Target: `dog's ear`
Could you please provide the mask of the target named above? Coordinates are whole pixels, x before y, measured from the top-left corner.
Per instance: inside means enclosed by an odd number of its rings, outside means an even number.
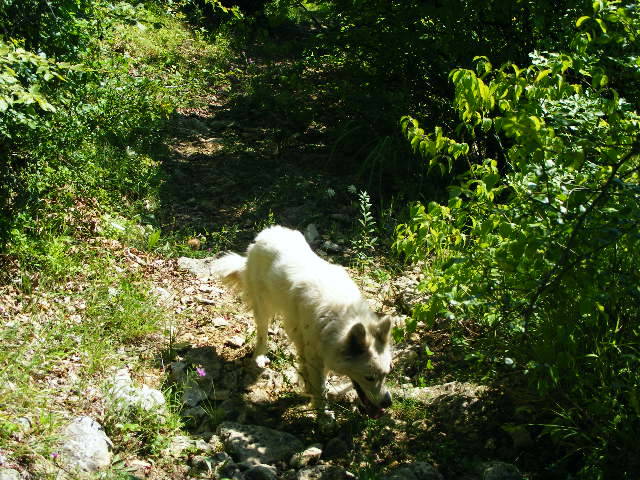
[[[354,357],[359,355],[363,353],[368,349],[367,340],[366,338],[367,334],[365,327],[362,323],[356,323],[351,329],[348,334],[346,344],[346,351],[347,355]]]
[[[377,326],[376,327],[376,331],[375,335],[381,342],[385,342],[389,335],[391,327],[391,318],[389,315],[385,315],[385,316],[381,318]]]

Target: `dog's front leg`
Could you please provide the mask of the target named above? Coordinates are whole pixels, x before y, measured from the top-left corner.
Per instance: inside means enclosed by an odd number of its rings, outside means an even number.
[[[305,381],[307,393],[311,396],[312,407],[316,411],[318,426],[323,434],[331,434],[335,433],[336,426],[335,415],[333,411],[327,408],[326,395],[326,372],[321,359],[313,359],[307,364]]]
[[[325,413],[326,403],[326,372],[322,360],[318,358],[303,358],[300,359],[306,392],[311,398],[312,407],[320,414]]]

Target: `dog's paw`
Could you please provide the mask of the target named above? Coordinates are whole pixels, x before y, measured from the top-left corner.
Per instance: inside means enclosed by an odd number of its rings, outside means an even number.
[[[259,355],[253,359],[256,365],[260,368],[265,368],[269,365],[270,361],[270,359],[265,355]]]

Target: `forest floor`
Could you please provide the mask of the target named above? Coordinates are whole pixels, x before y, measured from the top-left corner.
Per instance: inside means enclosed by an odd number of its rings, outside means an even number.
[[[193,460],[203,453],[193,446],[173,457],[165,452],[177,437],[209,438],[222,419],[265,426],[294,434],[306,444],[333,445],[334,453],[325,461],[345,468],[360,478],[379,478],[402,463],[426,460],[447,479],[482,479],[486,462],[498,460],[526,465],[535,455],[530,436],[512,422],[525,422],[500,384],[485,384],[467,364],[444,331],[419,325],[411,335],[397,335],[395,368],[389,380],[397,399],[384,417],[376,420],[361,417],[348,398],[336,400],[337,428],[328,432],[320,429],[292,377],[295,356],[277,323],[271,331],[271,364],[266,375],[251,370],[248,359],[253,345],[253,321],[237,297],[209,278],[196,276],[177,265],[179,254],[202,259],[226,250],[243,252],[259,230],[276,223],[304,231],[312,224],[319,233],[315,247],[321,256],[348,269],[376,311],[406,317],[419,297],[420,270],[405,269],[381,241],[371,250],[358,221],[366,205],[357,197],[356,178],[337,174],[340,161],[323,142],[323,133],[331,119],[317,117],[298,124],[284,109],[266,110],[248,87],[260,81],[256,73],[269,68],[273,60],[244,57],[226,85],[202,93],[192,104],[176,111],[167,126],[165,144],[155,153],[164,178],[156,204],[149,210],[173,244],[169,254],[142,248],[139,242],[110,238],[99,228],[72,252],[105,276],[96,288],[96,275],[80,276],[53,291],[36,282],[28,294],[14,286],[3,287],[0,313],[13,319],[16,331],[33,331],[33,341],[47,339],[58,348],[31,380],[34,404],[41,395],[49,397],[48,411],[59,420],[31,419],[31,431],[11,433],[10,451],[0,452],[1,463],[35,475],[42,460],[28,444],[35,438],[50,445],[49,451],[56,452],[53,432],[66,418],[86,414],[107,423],[118,456],[112,467],[113,478],[201,478]],[[152,452],[142,434],[136,437],[120,423],[109,420],[102,385],[113,371],[87,361],[59,332],[80,327],[87,310],[124,310],[132,320],[157,314],[160,319],[154,334],[141,330],[110,359],[110,365],[129,368],[136,382],[168,392],[177,421],[161,426],[165,453]],[[192,378],[197,367],[208,372],[197,383],[210,382],[218,392],[207,392],[201,406],[184,401],[184,388],[174,378],[179,367],[188,370]],[[189,407],[202,407],[200,415],[184,414]],[[131,328],[114,322],[111,329]],[[94,224],[105,224],[105,218],[94,218]],[[136,288],[146,292],[139,302]],[[119,230],[117,218],[110,225]]]
[[[321,432],[291,375],[295,356],[278,324],[271,331],[272,352],[269,373],[249,373],[254,329],[251,315],[236,296],[206,276],[199,278],[174,270],[174,262],[164,263],[152,277],[166,292],[167,307],[178,315],[168,361],[183,361],[193,369],[205,363],[224,394],[211,405],[215,420],[199,420],[190,426],[196,433],[213,429],[220,415],[293,433],[309,445],[340,441],[347,449],[327,461],[344,467],[362,478],[375,478],[403,463],[419,460],[431,462],[447,478],[478,478],[486,461],[512,461],[530,445],[530,438],[517,435],[523,432],[504,423],[514,410],[499,386],[481,384],[451,347],[449,337],[436,327],[399,338],[396,365],[389,381],[398,399],[385,417],[379,420],[363,418],[348,400],[334,404],[339,423],[335,431]],[[323,258],[346,266],[376,311],[405,318],[422,295],[417,290],[421,269],[404,269],[383,244],[372,250],[363,249],[358,221],[362,206],[352,185],[358,179],[333,173],[328,163],[330,147],[322,142],[327,119],[311,118],[304,128],[293,124],[286,111],[263,110],[247,86],[259,80],[254,72],[269,68],[270,62],[257,56],[235,69],[237,77],[224,89],[207,93],[195,103],[176,112],[171,124],[162,163],[166,177],[157,214],[165,230],[210,233],[192,236],[192,257],[206,257],[223,250],[244,251],[257,232],[274,223],[305,231],[312,225],[320,232],[314,246]],[[225,398],[230,389],[242,394],[243,408],[229,412]],[[148,257],[143,264],[152,266],[156,260]]]

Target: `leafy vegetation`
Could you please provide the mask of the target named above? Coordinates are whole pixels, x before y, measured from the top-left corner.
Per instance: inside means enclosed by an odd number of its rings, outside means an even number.
[[[154,155],[169,116],[185,98],[176,96],[170,82],[180,85],[180,96],[220,80],[216,75],[224,66],[225,43],[211,44],[187,28],[161,6],[89,1],[47,2],[12,2],[0,2],[0,319],[0,340],[5,347],[0,355],[0,463],[4,466],[17,462],[38,478],[52,478],[46,463],[56,461],[57,433],[67,416],[66,406],[87,413],[96,408],[102,381],[112,367],[146,368],[151,364],[147,355],[135,352],[173,323],[164,309],[158,307],[149,282],[140,275],[120,266],[119,241],[153,250],[159,240],[153,227],[142,228],[140,218],[152,219],[162,175]],[[143,412],[129,412],[126,418],[106,412],[104,420],[110,436],[127,448],[159,454],[180,424],[178,416],[171,413],[160,421]],[[123,464],[117,462],[104,478],[130,478]],[[194,70],[194,50],[203,66]],[[176,59],[181,60],[167,73],[165,67]],[[136,71],[143,64],[145,72]]]
[[[640,10],[633,0],[515,2],[511,0],[399,1],[213,1],[3,0],[0,4],[0,275],[3,295],[1,341],[10,347],[0,353],[3,405],[0,414],[0,445],[29,466],[50,455],[59,415],[43,413],[31,433],[38,443],[22,441],[15,419],[55,394],[43,379],[78,354],[84,367],[75,387],[90,385],[111,366],[120,366],[119,352],[155,335],[172,322],[149,294],[150,286],[140,275],[120,267],[115,245],[168,255],[187,252],[202,255],[246,244],[256,230],[275,223],[321,222],[341,239],[335,247],[383,283],[404,267],[420,270],[422,302],[411,306],[411,320],[395,333],[398,340],[416,341],[427,356],[416,363],[412,381],[421,387],[443,372],[475,379],[512,393],[518,416],[504,419],[506,431],[523,430],[535,438],[537,451],[520,461],[533,478],[635,478],[640,471],[633,434],[640,428],[639,224],[640,220],[640,62]],[[163,426],[134,411],[125,421],[109,416],[109,430],[135,450],[157,455],[174,425]],[[425,345],[431,329],[443,335],[455,361],[447,363],[436,348]],[[455,457],[456,444],[445,442],[440,451],[426,447],[419,456],[447,461]],[[428,418],[409,401],[397,407],[399,416],[411,424]],[[176,156],[198,142],[208,145],[206,164],[199,152]],[[373,438],[383,426],[373,421],[366,430]],[[321,175],[336,178],[323,186]],[[84,322],[74,316],[80,304]]]
[[[450,171],[452,162],[463,152],[472,164],[450,188],[447,203],[414,204],[411,208],[410,221],[398,227],[395,247],[409,259],[431,259],[423,287],[432,295],[429,303],[415,312],[430,325],[438,317],[446,317],[452,326],[472,321],[491,337],[489,351],[476,352],[480,361],[502,361],[526,375],[538,395],[554,399],[549,406],[554,414],[544,431],[570,455],[586,455],[582,475],[631,475],[639,466],[626,455],[638,417],[637,388],[639,381],[637,264],[639,207],[638,184],[640,143],[634,86],[629,91],[620,79],[637,74],[634,41],[639,21],[634,6],[595,1],[593,15],[577,18],[578,29],[568,51],[532,52],[530,65],[520,67],[510,62],[495,70],[486,57],[476,57],[476,70],[456,69],[449,75],[455,88],[454,104],[462,122],[458,129],[468,143],[458,143],[443,136],[441,127],[432,135],[425,134],[413,119],[406,133],[415,149],[430,162]],[[501,145],[494,160],[479,154],[490,139]],[[616,51],[615,67],[606,53],[609,47]]]

